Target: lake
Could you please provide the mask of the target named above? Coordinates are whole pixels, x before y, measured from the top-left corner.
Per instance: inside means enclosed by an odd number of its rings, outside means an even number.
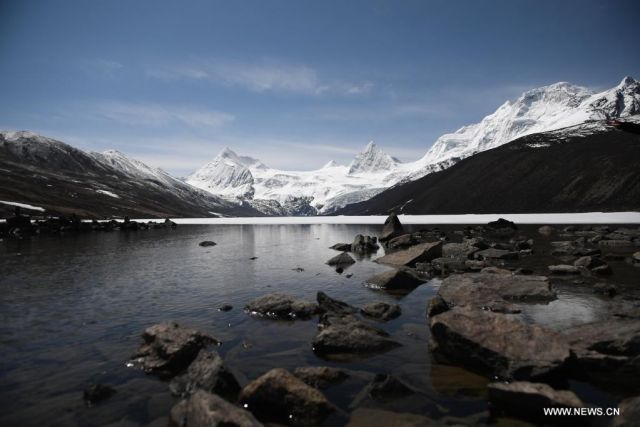
[[[380,225],[354,224],[246,225],[181,225],[174,229],[36,236],[25,240],[4,239],[0,244],[0,425],[103,426],[166,425],[171,407],[179,400],[169,393],[167,383],[126,365],[141,342],[140,334],[147,327],[169,319],[206,332],[223,342],[217,349],[242,385],[277,366],[292,370],[301,366],[338,366],[353,372],[352,378],[324,392],[331,401],[346,412],[358,405],[425,414],[434,418],[461,417],[484,423],[487,409],[486,378],[435,360],[429,352],[429,331],[424,312],[429,299],[436,293],[441,280],[434,279],[401,297],[363,286],[364,279],[389,268],[371,261],[384,253],[383,249],[371,257],[361,257],[340,275],[324,262],[338,253],[328,247],[339,242],[351,242],[356,234],[378,235]],[[284,322],[252,317],[243,311],[243,306],[255,297],[278,291],[314,301],[318,291],[356,306],[377,300],[401,304],[402,316],[380,326],[403,345],[386,353],[352,362],[324,361],[314,354],[310,344],[317,331],[317,319]],[[608,299],[594,295],[590,289],[566,281],[555,284],[560,298],[548,304],[529,305],[521,317],[557,329],[601,319]],[[375,373],[391,373],[415,389],[414,396],[377,402],[358,394]],[[620,289],[635,293],[640,270],[624,261],[610,261],[614,275],[602,280],[614,282]],[[113,397],[90,408],[82,400],[82,390],[92,383],[110,384],[118,391]],[[620,399],[586,384],[572,383],[572,387],[584,401],[600,406],[614,404]],[[547,265],[554,263],[547,254],[525,258],[517,264],[545,275]],[[537,253],[548,253],[548,238],[538,234],[536,225],[524,225],[520,231],[535,239]],[[463,226],[443,225],[439,227],[454,241]],[[199,247],[202,240],[215,240],[217,247]],[[234,305],[230,312],[217,311],[220,304]],[[415,230],[425,226],[414,225],[407,228]],[[329,419],[327,425],[340,422]]]

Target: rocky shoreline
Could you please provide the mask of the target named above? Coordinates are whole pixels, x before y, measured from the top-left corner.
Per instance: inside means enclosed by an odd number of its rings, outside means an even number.
[[[390,215],[379,236],[356,235],[352,243],[338,243],[331,248],[341,253],[325,262],[340,274],[363,254],[373,253],[383,244],[387,253],[374,261],[391,268],[364,281],[363,285],[387,292],[405,294],[433,278],[441,279],[437,294],[425,303],[425,327],[430,330],[429,356],[488,378],[488,413],[482,415],[485,421],[504,416],[533,423],[586,425],[595,420],[588,417],[543,417],[542,408],[582,408],[587,406],[571,388],[570,383],[577,381],[594,385],[617,396],[624,413],[610,420],[616,425],[633,425],[640,401],[637,391],[640,369],[640,296],[606,280],[613,271],[607,260],[623,260],[640,268],[640,229],[624,227],[539,227],[538,234],[552,238],[550,250],[559,263],[550,265],[542,272],[519,264],[537,254],[536,236],[525,236],[514,223],[501,219],[483,226],[467,227],[454,233],[458,242],[436,228],[406,234],[396,215]],[[317,333],[309,342],[310,349],[321,360],[345,365],[345,369],[318,364],[291,369],[274,368],[244,384],[233,375],[215,349],[220,340],[207,334],[169,321],[145,329],[142,344],[129,363],[168,382],[171,393],[183,399],[171,410],[170,425],[179,426],[231,425],[238,426],[279,425],[311,426],[316,425],[475,425],[478,419],[433,419],[420,415],[351,405],[348,413],[325,396],[324,389],[337,386],[352,374],[347,363],[362,360],[401,346],[385,328],[385,323],[402,315],[401,306],[380,301],[364,301],[358,308],[318,291],[315,302],[280,293],[267,294],[244,303],[245,313],[269,322],[305,322],[317,319]],[[522,317],[528,306],[546,304],[557,299],[559,288],[567,284],[586,286],[608,301],[608,319],[557,331]],[[374,399],[413,395],[412,386],[382,371],[371,379],[359,395]],[[97,395],[92,404],[118,391],[99,383],[85,393]]]

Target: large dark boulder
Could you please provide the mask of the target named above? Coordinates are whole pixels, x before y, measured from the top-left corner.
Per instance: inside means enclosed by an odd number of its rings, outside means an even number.
[[[376,262],[396,266],[402,266],[415,267],[416,263],[421,262],[429,262],[434,259],[438,258],[442,256],[442,241],[437,242],[431,242],[419,244],[406,249],[393,252],[376,259]]]
[[[365,316],[378,320],[384,321],[388,321],[396,318],[401,315],[401,307],[397,304],[390,304],[383,302],[380,301],[376,302],[368,303],[361,307],[360,312]]]
[[[338,267],[344,267],[355,263],[356,262],[348,253],[344,252],[340,254],[333,257],[326,262],[327,265]]]
[[[323,313],[330,313],[338,315],[342,315],[351,314],[357,312],[357,308],[354,307],[344,302],[330,297],[320,290],[317,294],[317,300],[319,311]]]
[[[146,329],[142,335],[144,342],[134,356],[134,362],[140,365],[145,372],[157,374],[164,377],[171,377],[188,367],[202,349],[210,344],[217,343],[216,339],[197,330],[180,326],[174,322],[167,322],[152,326]]]
[[[570,348],[564,336],[536,325],[529,325],[512,316],[468,307],[456,307],[430,318],[430,324],[433,337],[438,346],[437,350],[445,355],[453,361],[483,373],[505,379],[530,380],[550,378],[563,369],[570,356]]]
[[[286,320],[307,319],[318,312],[318,306],[313,302],[297,298],[285,294],[275,293],[259,297],[251,301],[245,305],[245,311],[252,315],[257,315],[273,319]]]
[[[359,234],[355,236],[355,237],[350,247],[351,252],[361,254],[368,254],[377,252],[379,248],[376,237],[366,236]]]
[[[184,397],[192,394],[199,389],[219,395],[229,399],[234,399],[240,390],[239,384],[231,372],[225,367],[222,359],[217,352],[202,349],[199,353],[195,360],[189,365],[188,370],[184,374],[174,378],[170,384],[170,389],[173,394]]]
[[[385,221],[379,240],[384,242],[403,234],[403,227],[395,213],[391,213]]]
[[[280,423],[285,425],[302,426],[314,426],[319,425],[336,409],[319,390],[308,385],[285,369],[276,368],[270,371],[245,386],[240,395],[239,402],[256,416],[261,422]]]
[[[226,401],[217,395],[198,390],[187,399],[180,402],[173,407],[170,414],[169,425],[171,427],[260,427],[264,426],[249,412]]]

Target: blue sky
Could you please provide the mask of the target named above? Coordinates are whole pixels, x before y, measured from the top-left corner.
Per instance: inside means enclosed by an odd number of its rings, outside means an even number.
[[[598,89],[613,87],[626,75],[640,76],[640,57],[638,53],[640,1],[412,1],[408,0],[332,1],[87,1],[63,1],[0,0],[0,128],[11,130],[27,129],[57,138],[87,150],[100,151],[113,148],[181,176],[193,171],[227,145],[241,154],[256,156],[272,167],[291,169],[314,169],[333,159],[346,164],[369,140],[374,140],[391,154],[405,161],[420,158],[439,135],[476,121],[527,89],[563,80]]]

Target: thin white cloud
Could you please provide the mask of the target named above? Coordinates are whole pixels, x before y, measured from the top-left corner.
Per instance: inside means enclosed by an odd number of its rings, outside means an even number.
[[[330,93],[346,95],[360,95],[370,92],[373,87],[372,82],[349,82],[321,79],[316,70],[305,65],[284,63],[276,61],[261,61],[252,63],[228,61],[201,60],[187,65],[168,66],[150,69],[146,72],[149,76],[165,80],[189,79],[204,80],[223,85],[241,87],[247,90],[260,93],[267,92],[283,92],[313,95]]]
[[[154,127],[158,127],[176,123],[193,127],[219,127],[233,120],[234,116],[224,112],[191,106],[181,106],[157,104],[143,104],[116,102],[109,102],[100,104],[96,107],[95,112],[100,117],[126,124],[133,125],[141,125]]]

